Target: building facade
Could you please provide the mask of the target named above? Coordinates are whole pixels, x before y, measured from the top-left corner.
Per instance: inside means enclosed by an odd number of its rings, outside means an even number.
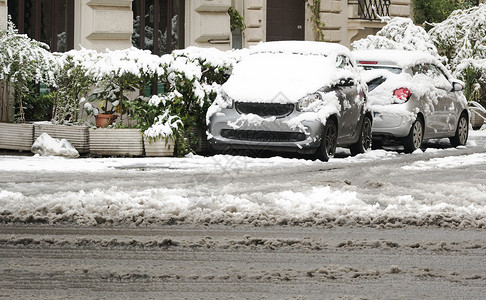
[[[315,4],[314,0],[14,0],[0,0],[0,28],[6,28],[8,14],[20,32],[47,43],[53,51],[63,51],[82,48],[95,49],[100,51],[122,49],[132,46],[149,50],[159,55],[190,46],[213,47],[225,50],[235,47],[247,47],[262,41],[287,40],[315,40],[311,16],[317,12],[311,10],[309,4]],[[410,0],[322,0],[318,9],[319,18],[325,23],[324,32],[326,41],[334,42],[349,46],[351,42],[375,33],[384,26],[376,15],[410,17],[411,13]],[[243,16],[246,27],[242,34],[234,35],[230,29],[230,18],[227,12],[229,7],[233,7]]]

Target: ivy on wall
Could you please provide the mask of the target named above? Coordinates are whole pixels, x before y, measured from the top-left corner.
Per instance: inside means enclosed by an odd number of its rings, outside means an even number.
[[[246,27],[246,25],[245,25],[243,16],[235,9],[231,7],[228,9],[228,13],[230,17],[230,27],[231,31],[235,30],[236,29],[240,29],[242,32]]]
[[[321,20],[320,15],[320,8],[321,0],[307,0],[307,5],[311,11],[311,21],[313,28],[314,35],[314,39],[317,41],[324,41],[324,37],[325,37],[324,31],[325,23]]]

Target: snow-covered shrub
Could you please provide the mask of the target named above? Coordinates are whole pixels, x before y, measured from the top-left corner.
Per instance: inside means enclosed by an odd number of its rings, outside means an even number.
[[[151,141],[159,139],[164,139],[167,141],[169,137],[173,137],[178,129],[179,130],[182,125],[181,119],[177,116],[173,116],[169,115],[169,110],[166,110],[163,114],[158,116],[154,118],[154,123],[150,127],[143,131],[144,136],[148,138]]]
[[[88,71],[96,83],[96,85],[89,99],[92,101],[98,102],[98,106],[102,109],[104,113],[112,113],[117,112],[122,116],[127,113],[130,117],[131,112],[128,109],[131,99],[129,92],[143,91],[145,86],[158,81],[160,77],[166,73],[160,57],[153,55],[149,52],[132,47],[124,50],[108,51],[104,53],[99,53],[95,64],[89,67]]]
[[[455,76],[466,82],[466,89],[465,93],[468,99],[472,96],[474,83],[479,83],[482,87],[482,99],[486,91],[486,4],[480,4],[479,6],[464,10],[456,10],[444,21],[437,24],[433,24],[433,28],[429,32],[430,36],[440,50],[449,58],[448,65]]]
[[[216,96],[216,92],[222,83],[226,81],[230,74],[233,66],[239,58],[237,52],[223,52],[216,49],[205,49],[192,47],[182,50],[178,50],[160,57],[151,54],[143,59],[132,57],[132,62],[124,64],[128,67],[137,59],[139,74],[134,70],[138,69],[133,67],[126,72],[140,77],[139,84],[161,84],[164,88],[164,94],[148,96],[141,95],[127,102],[126,106],[130,112],[132,118],[140,129],[151,139],[176,137],[176,152],[181,155],[188,153],[196,144],[187,143],[187,133],[192,126],[205,126],[205,117],[207,109]],[[142,91],[144,86],[137,87]]]
[[[413,51],[416,50],[426,52],[428,52],[438,59],[443,60],[439,55],[437,49],[429,35],[422,27],[415,25],[410,18],[395,17],[388,21],[388,23],[375,35],[370,35],[366,38],[353,42],[352,47],[356,50],[389,49],[396,49]]]
[[[54,92],[54,104],[52,114],[54,123],[62,124],[65,123],[82,123],[82,109],[80,114],[80,104],[84,104],[87,94],[94,82],[94,78],[89,74],[90,66],[95,64],[99,54],[93,50],[82,49],[78,51],[74,50],[64,53],[54,53],[57,58],[59,66],[56,70],[55,75],[56,88]]]
[[[13,103],[8,99],[13,91],[14,93],[14,98],[19,107],[19,122],[25,122],[23,102],[23,98],[25,94],[30,92],[29,86],[33,83],[43,83],[49,86],[55,86],[54,74],[53,70],[57,68],[57,62],[46,44],[30,39],[26,34],[19,34],[13,23],[9,19],[7,31],[0,31],[0,87],[1,107],[2,115],[0,119],[4,121],[10,121],[11,117],[7,112],[7,107],[11,107]]]
[[[183,155],[197,145],[198,140],[186,142],[186,138],[191,127],[197,127],[205,130],[206,123],[205,120],[207,110],[216,97],[217,92],[222,84],[227,80],[235,63],[239,60],[239,56],[238,51],[231,51],[225,52],[215,49],[191,47],[183,50],[178,50],[169,55],[162,56],[166,67],[166,72],[165,85],[168,98],[166,98],[163,107],[168,106],[171,115],[175,115],[179,116],[185,128],[184,132],[179,131],[176,143],[176,151],[179,155]]]

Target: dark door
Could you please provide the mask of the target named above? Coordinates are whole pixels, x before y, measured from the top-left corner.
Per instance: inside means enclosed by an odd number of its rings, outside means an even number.
[[[266,41],[293,40],[304,40],[305,10],[305,0],[267,0],[267,26]]]

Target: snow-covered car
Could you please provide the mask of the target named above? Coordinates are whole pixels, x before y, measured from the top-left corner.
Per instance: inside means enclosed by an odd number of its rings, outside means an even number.
[[[362,50],[352,51],[359,66],[364,68],[363,79],[368,85],[368,102],[373,112],[373,124],[372,128],[373,144],[377,145],[388,142],[399,142],[403,145],[405,152],[410,153],[421,147],[423,140],[437,138],[448,138],[453,146],[465,145],[468,139],[469,115],[466,98],[463,94],[463,83],[453,78],[444,66],[430,54],[416,51],[394,50]]]
[[[286,41],[262,43],[250,49],[250,53],[237,64],[228,80],[209,109],[207,115],[209,143],[214,150],[221,151],[232,149],[290,151],[312,155],[326,162],[334,154],[337,146],[350,148],[352,154],[362,153],[371,148],[371,137],[372,115],[366,108],[366,85],[361,81],[360,74],[349,50],[342,45],[320,42]]]

